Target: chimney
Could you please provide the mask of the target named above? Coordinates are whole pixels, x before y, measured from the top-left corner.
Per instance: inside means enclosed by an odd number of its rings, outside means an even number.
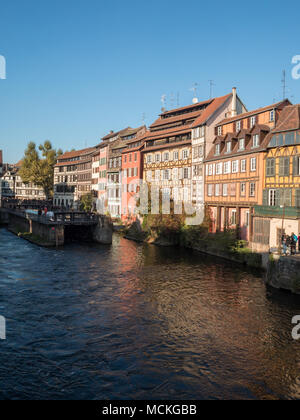
[[[238,88],[234,87],[232,89],[232,110],[231,115],[232,117],[237,116],[237,89]]]
[[[114,132],[114,130],[112,130],[111,129],[110,134],[113,134]]]

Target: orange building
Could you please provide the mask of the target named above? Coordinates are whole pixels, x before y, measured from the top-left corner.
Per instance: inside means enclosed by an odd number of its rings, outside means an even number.
[[[287,100],[224,120],[216,126],[216,136],[213,147],[205,161],[205,202],[211,217],[211,228],[212,232],[221,231],[227,228],[235,228],[239,230],[240,239],[251,241],[253,226],[252,228],[253,211],[255,205],[261,205],[263,200],[264,166],[269,132],[274,129],[279,118],[280,113],[284,107],[291,103]]]

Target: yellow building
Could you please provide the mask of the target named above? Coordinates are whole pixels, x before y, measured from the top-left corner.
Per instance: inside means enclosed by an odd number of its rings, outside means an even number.
[[[281,112],[289,104],[288,100],[258,109],[221,121],[216,127],[216,136],[213,147],[205,161],[206,165],[205,190],[205,203],[210,212],[212,232],[221,231],[227,228],[238,229],[241,240],[251,241],[253,230],[252,220],[254,213],[254,206],[261,205],[263,200],[264,168],[266,148],[270,131],[275,128]]]
[[[263,205],[255,207],[254,228],[254,233],[253,242],[255,250],[274,250],[280,247],[282,234],[285,233],[289,235],[292,233],[299,235],[300,229],[300,115],[300,105],[292,105],[284,108],[275,129],[269,135],[264,170]]]

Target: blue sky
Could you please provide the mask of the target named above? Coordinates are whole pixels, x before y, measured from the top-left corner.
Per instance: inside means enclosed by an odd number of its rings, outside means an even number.
[[[198,98],[205,99],[209,97],[209,79],[215,80],[214,95],[219,96],[228,93],[233,86],[237,86],[239,95],[249,109],[267,105],[282,98],[281,77],[283,68],[287,73],[288,95],[294,103],[300,102],[300,81],[291,78],[292,57],[300,53],[300,37],[299,26],[300,4],[296,0],[284,3],[277,1],[253,1],[246,4],[239,1],[214,1],[184,0],[139,1],[133,0],[53,0],[49,2],[38,0],[11,0],[0,4],[0,55],[5,56],[7,63],[7,80],[0,80],[0,145],[6,162],[15,162],[22,157],[24,149],[29,141],[42,142],[49,138],[55,147],[61,147],[65,150],[93,145],[110,130],[117,130],[127,126],[141,126],[144,112],[148,125],[157,117],[161,107],[160,95],[167,94],[167,108],[171,107],[170,96],[179,92],[180,106],[189,105],[192,99],[191,88],[195,82],[199,84]]]

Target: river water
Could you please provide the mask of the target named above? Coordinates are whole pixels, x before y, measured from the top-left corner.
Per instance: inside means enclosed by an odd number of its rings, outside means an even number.
[[[116,236],[112,246],[71,244],[60,250],[42,249],[18,238],[2,229],[0,233],[0,314],[7,319],[7,341],[0,341],[0,398],[21,399],[246,399],[300,398],[300,342],[291,340],[292,317],[300,313],[300,297],[266,288],[260,274],[190,251],[137,244]]]

